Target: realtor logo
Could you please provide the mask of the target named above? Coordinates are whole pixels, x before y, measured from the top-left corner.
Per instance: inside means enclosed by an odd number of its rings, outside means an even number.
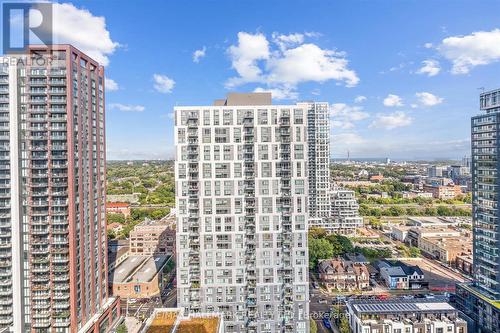
[[[53,15],[51,3],[42,3],[32,2],[28,3],[18,2],[13,3],[2,3],[2,38],[3,54],[26,53],[29,44],[34,44],[50,46],[52,43],[52,21]]]

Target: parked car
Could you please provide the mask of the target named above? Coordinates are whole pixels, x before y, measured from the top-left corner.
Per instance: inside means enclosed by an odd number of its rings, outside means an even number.
[[[332,329],[331,324],[328,318],[323,318],[323,324],[326,328],[330,330]]]
[[[329,302],[325,299],[320,299],[318,302],[321,304],[326,304]]]

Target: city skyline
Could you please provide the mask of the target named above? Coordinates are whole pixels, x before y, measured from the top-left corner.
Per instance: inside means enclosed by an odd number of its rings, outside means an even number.
[[[209,103],[214,96],[221,96],[231,91],[248,92],[271,89],[275,93],[273,98],[283,104],[306,100],[324,101],[331,104],[332,157],[343,158],[350,152],[351,157],[388,157],[392,159],[462,158],[470,149],[469,119],[477,108],[474,98],[481,87],[488,89],[496,87],[494,75],[498,70],[500,32],[496,17],[498,2],[460,2],[455,6],[431,2],[427,6],[414,2],[397,3],[387,2],[363,3],[363,7],[344,2],[332,4],[318,2],[306,7],[296,4],[287,4],[287,19],[273,19],[273,13],[280,13],[283,1],[270,4],[221,2],[206,4],[195,4],[157,3],[138,12],[132,4],[123,2],[118,9],[113,2],[97,2],[88,3],[56,4],[55,41],[70,42],[106,65],[108,121],[108,159],[173,159],[173,107],[191,104],[202,105]],[[81,39],[62,32],[65,22],[64,17],[79,18],[78,25],[91,27]],[[241,12],[253,12],[265,7],[259,17],[235,15]],[[142,25],[128,24],[132,19]],[[104,37],[94,44],[95,36]]]

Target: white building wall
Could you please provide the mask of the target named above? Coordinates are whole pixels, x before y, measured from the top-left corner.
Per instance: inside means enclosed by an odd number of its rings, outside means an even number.
[[[177,243],[177,280],[179,305],[189,312],[225,312],[225,332],[309,332],[307,282],[308,262],[307,239],[308,220],[307,203],[308,186],[307,179],[307,107],[295,105],[269,106],[211,106],[175,108]]]

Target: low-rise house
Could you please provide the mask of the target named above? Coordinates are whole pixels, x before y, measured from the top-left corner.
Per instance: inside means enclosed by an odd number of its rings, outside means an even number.
[[[393,298],[385,300],[358,300],[352,299],[347,302],[347,311],[351,332],[356,333],[384,333],[388,332],[395,333],[445,333],[449,332],[458,333],[467,333],[467,322],[459,317],[458,310],[449,304],[445,298],[437,297],[433,299],[419,299]]]
[[[329,259],[320,261],[318,266],[320,281],[324,284],[326,288],[336,290],[346,290],[350,291],[367,289],[369,286],[369,273],[367,267],[363,264],[346,261],[339,258],[337,259]]]
[[[115,222],[114,223],[108,224],[106,228],[107,228],[108,231],[111,231],[115,233],[119,233],[119,232],[123,231],[123,225],[119,223]]]
[[[379,174],[380,175],[371,175],[369,179],[372,182],[380,182],[384,180],[384,176]]]
[[[378,262],[376,265],[380,272],[380,276],[384,281],[387,287],[391,289],[420,289],[427,285],[423,271],[417,266],[410,266],[400,261],[392,262],[384,260]]]
[[[130,204],[125,202],[110,202],[106,203],[106,213],[117,214],[122,214],[126,217],[129,217],[131,213]]]

